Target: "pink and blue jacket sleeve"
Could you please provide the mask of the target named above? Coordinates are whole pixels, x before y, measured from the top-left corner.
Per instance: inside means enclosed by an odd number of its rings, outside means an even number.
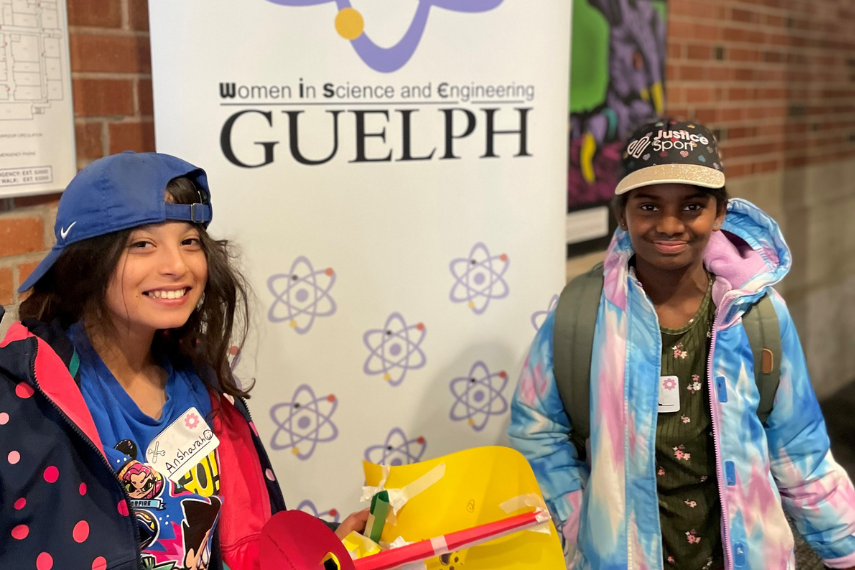
[[[572,429],[557,388],[553,372],[552,339],[554,311],[547,318],[532,343],[529,354],[524,365],[511,408],[511,422],[509,433],[512,445],[524,455],[532,467],[548,506],[556,518],[556,525],[569,546],[576,545],[583,490],[588,480],[589,470],[587,464],[579,459],[575,448],[569,437]]]
[[[855,490],[849,477],[832,456],[824,419],[810,381],[805,359],[796,330],[783,299],[775,292],[772,299],[779,318],[782,346],[781,376],[772,412],[767,421],[766,428],[772,474],[778,487],[785,510],[793,518],[798,530],[823,559],[825,565],[832,568],[855,568]]]

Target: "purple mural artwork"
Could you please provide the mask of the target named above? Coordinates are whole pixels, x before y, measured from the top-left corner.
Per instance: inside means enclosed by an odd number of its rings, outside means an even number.
[[[602,15],[608,27],[608,64],[605,94],[598,104],[584,111],[571,113],[570,167],[568,179],[569,207],[606,201],[613,196],[620,174],[620,160],[626,140],[635,129],[661,115],[665,108],[664,86],[666,50],[666,28],[662,17],[651,0],[587,0],[587,4]],[[587,54],[573,52],[573,65],[584,64],[576,58],[585,58]],[[574,22],[574,27],[592,25],[586,18]],[[575,98],[571,84],[571,103]]]

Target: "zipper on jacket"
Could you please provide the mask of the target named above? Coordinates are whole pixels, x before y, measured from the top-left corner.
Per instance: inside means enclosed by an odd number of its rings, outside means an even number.
[[[129,511],[129,517],[133,520],[135,515],[130,498],[121,481],[116,474],[112,467],[103,455],[103,451],[97,448],[90,438],[83,433],[80,429],[50,397],[44,392],[39,383],[36,374],[35,365],[36,355],[38,351],[37,347],[30,364],[30,369],[32,372],[36,387],[39,392],[51,405],[56,410],[60,416],[72,429],[96,454],[100,458],[102,463],[109,471],[112,478],[118,483]],[[136,545],[136,557],[137,565],[141,567],[141,547],[139,534],[137,531],[134,541]]]
[[[722,461],[714,408],[714,391],[713,358],[718,329],[718,312],[716,312],[712,329],[710,347],[708,357],[707,378],[714,446],[716,461],[716,473],[718,484],[717,488],[720,501],[722,530],[723,550],[725,561],[725,568],[729,570],[733,568],[731,547],[728,524],[728,511],[722,485],[727,484],[722,469]]]
[[[253,443],[255,443],[257,439],[261,445],[261,449],[256,450],[259,460],[259,465],[264,471],[264,465],[262,460],[262,456],[266,457],[266,461],[268,466],[272,467],[269,456],[267,456],[259,435],[253,434]],[[251,428],[254,428],[254,423],[249,406],[244,398],[238,396],[236,399],[242,403],[247,415]],[[274,501],[274,497],[268,488],[268,493],[271,503],[271,510],[274,509],[273,503]],[[282,497],[282,505],[285,505],[284,497]],[[280,485],[277,481],[276,486]],[[266,482],[264,487],[267,487]]]
[[[640,294],[654,318],[656,326],[656,331],[660,330],[659,322],[655,307],[637,277],[631,275],[630,278]],[[629,540],[629,526],[627,521],[627,537],[628,551],[627,568],[633,568],[633,554],[632,541]],[[662,349],[662,338],[660,334],[656,336],[656,353],[661,355]],[[626,418],[629,418],[629,402],[624,395],[624,413]],[[662,538],[661,533],[661,520],[659,512],[657,508],[656,514],[659,525],[660,543]],[[656,427],[654,427],[653,439],[654,443],[652,454],[655,460],[655,449]],[[657,365],[658,372],[657,376],[661,374],[661,356]],[[653,491],[658,495],[658,483],[655,483]],[[658,411],[655,417],[654,426],[658,425]],[[627,479],[626,470],[625,466],[624,478]],[[629,315],[629,309],[627,305],[627,315]],[[629,294],[626,301],[629,303]],[[629,327],[629,322],[626,326]]]
[[[246,412],[250,422],[254,424],[254,421],[252,417],[251,412],[248,405],[246,401],[243,397],[238,396],[237,398],[243,405],[246,410]]]

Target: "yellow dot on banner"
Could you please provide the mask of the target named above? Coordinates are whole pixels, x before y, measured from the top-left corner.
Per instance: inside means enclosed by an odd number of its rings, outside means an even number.
[[[354,40],[358,38],[363,34],[364,28],[364,20],[360,12],[352,8],[348,7],[339,11],[335,20],[335,27],[340,36],[348,40]]]
[[[390,374],[386,373],[385,375],[384,373],[384,380],[388,381],[392,379],[391,378]]]
[[[474,302],[470,301],[468,304],[468,306],[470,309],[474,309]]]
[[[297,455],[300,453],[299,448],[295,446],[295,447],[292,448],[292,454]]]
[[[290,323],[291,328],[296,328],[298,325],[296,321],[295,320],[291,320]]]
[[[468,423],[470,426],[474,426],[474,420],[470,418],[468,421]]]

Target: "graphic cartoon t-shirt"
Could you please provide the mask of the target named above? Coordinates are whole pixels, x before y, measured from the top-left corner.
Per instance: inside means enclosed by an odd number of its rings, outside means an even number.
[[[177,370],[164,360],[161,364],[168,373],[166,385],[167,401],[158,420],[143,413],[112,374],[91,345],[82,325],[78,322],[69,329],[68,336],[74,346],[79,368],[81,391],[95,423],[107,458],[131,499],[131,507],[139,529],[144,568],[154,570],[199,570],[208,568],[211,543],[222,503],[219,493],[219,469],[216,451],[203,436],[197,442],[174,446],[175,441],[185,442],[194,434],[203,433],[210,437],[206,422],[211,412],[211,404],[205,385],[192,370]],[[175,473],[174,481],[169,479],[170,473]],[[185,475],[178,475],[192,465]]]

